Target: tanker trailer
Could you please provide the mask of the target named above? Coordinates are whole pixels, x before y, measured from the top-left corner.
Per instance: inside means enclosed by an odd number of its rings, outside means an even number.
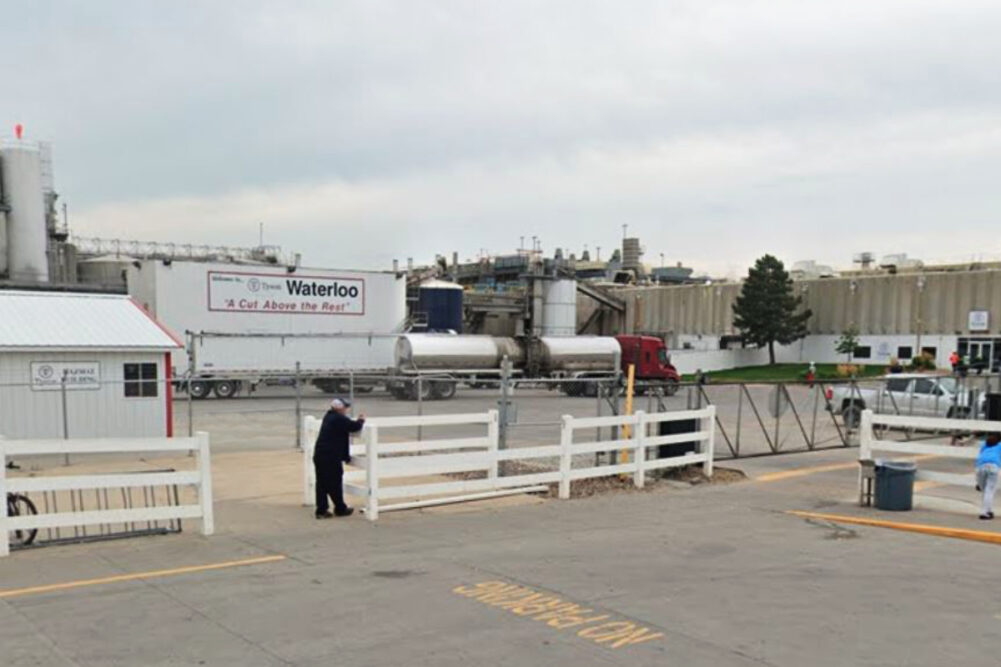
[[[400,337],[396,343],[395,370],[399,379],[389,382],[389,390],[396,398],[415,400],[419,392],[422,400],[451,398],[455,394],[457,382],[476,383],[486,377],[500,377],[502,360],[506,357],[511,361],[514,372],[522,377],[565,378],[569,381],[587,378],[614,378],[618,370],[621,349],[615,338],[586,336],[576,337],[545,337],[534,339],[503,338],[482,335],[408,334]],[[566,394],[579,395],[576,382],[559,386]]]

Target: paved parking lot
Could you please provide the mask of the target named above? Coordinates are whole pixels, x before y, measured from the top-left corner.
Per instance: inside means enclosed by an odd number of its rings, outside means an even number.
[[[374,525],[361,518],[317,522],[299,505],[297,489],[271,495],[255,487],[237,495],[238,477],[231,478],[217,505],[218,536],[181,535],[19,552],[0,562],[0,649],[5,665],[394,665],[667,665],[996,665],[1001,632],[1001,601],[995,593],[998,545],[791,515],[793,509],[839,516],[865,516],[981,531],[992,529],[969,514],[922,509],[903,515],[854,507],[854,450],[732,461],[749,475],[747,482],[680,489],[675,486],[568,501],[547,501],[515,506],[486,503],[387,515]],[[954,490],[956,502],[974,501],[972,491]]]

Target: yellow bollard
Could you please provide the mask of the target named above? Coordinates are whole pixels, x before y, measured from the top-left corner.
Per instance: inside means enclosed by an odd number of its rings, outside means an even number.
[[[625,415],[630,416],[633,414],[633,401],[635,377],[635,364],[629,364],[627,370],[626,400],[625,403]],[[630,449],[622,449],[620,456],[620,463],[628,463],[630,459]],[[622,440],[628,440],[632,437],[630,425],[623,425],[622,432]]]

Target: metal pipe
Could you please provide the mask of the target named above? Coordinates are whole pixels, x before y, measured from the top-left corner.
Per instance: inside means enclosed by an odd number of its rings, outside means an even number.
[[[299,360],[295,364],[295,392],[296,396],[295,415],[295,448],[301,449],[302,445],[302,409],[301,380],[300,376],[301,366]]]
[[[417,382],[417,412],[418,416],[423,416],[423,378],[418,375]],[[417,441],[421,441],[423,432],[422,426],[418,423],[417,430],[417,435],[416,437]]]
[[[814,403],[811,426],[810,447],[812,450],[816,445],[816,425],[819,408],[820,386],[821,385],[817,384],[813,386],[814,392]]]
[[[66,381],[67,379],[67,371],[64,369],[61,380],[61,394],[62,420],[63,440],[69,440],[68,410],[67,391]],[[70,466],[70,456],[68,450],[64,454],[64,466]]]

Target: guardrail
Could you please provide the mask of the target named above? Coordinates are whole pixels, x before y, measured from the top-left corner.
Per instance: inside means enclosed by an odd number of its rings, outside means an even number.
[[[652,470],[701,464],[707,476],[713,475],[715,407],[696,410],[590,418],[562,417],[560,444],[499,449],[498,411],[493,410],[483,413],[370,419],[366,423],[361,443],[351,447],[353,462],[365,470],[345,472],[344,492],[366,500],[365,512],[369,520],[376,520],[380,512],[522,493],[545,491],[550,484],[559,484],[559,498],[569,499],[572,481],[622,474],[632,474],[636,487],[644,487],[646,474]],[[428,440],[384,441],[381,437],[388,429],[479,424],[487,427],[485,436]],[[320,421],[312,417],[306,417],[303,430],[304,505],[313,505],[315,490],[312,450]],[[521,462],[534,459],[558,460],[558,470],[500,474],[503,462]],[[573,468],[573,456],[600,452],[627,452],[617,463],[581,468]],[[680,456],[661,458],[647,456],[653,447],[694,442],[700,451]],[[697,420],[700,426],[697,431],[668,435],[653,435],[649,432],[664,422]],[[593,442],[574,442],[575,430],[607,427],[614,438]],[[402,484],[384,484],[390,479],[477,473],[476,479],[416,481]],[[617,430],[631,429],[627,437],[614,437]],[[388,505],[381,504],[385,500],[401,501]]]
[[[981,420],[922,417],[877,414],[870,410],[865,410],[861,415],[859,461],[871,461],[874,452],[926,455],[974,461],[978,455],[978,448],[925,443],[912,441],[896,441],[877,438],[875,430],[877,426],[885,428],[897,428],[933,432],[978,432],[1001,431],[1001,422]],[[972,471],[964,474],[917,470],[914,478],[953,485],[975,486],[975,475]],[[864,481],[861,468],[858,479],[861,494]]]
[[[203,535],[211,535],[214,531],[209,435],[200,431],[193,438],[154,438],[142,439],[120,438],[65,440],[0,440],[0,498],[10,493],[20,493],[116,489],[160,485],[191,485],[197,488],[199,504],[128,508],[104,509],[91,511],[42,513],[37,515],[7,516],[7,502],[0,504],[0,556],[9,555],[9,531],[64,527],[119,524],[177,519],[201,519]],[[175,452],[197,453],[197,466],[195,470],[155,473],[145,472],[34,477],[7,477],[6,465],[7,457],[57,454]]]

